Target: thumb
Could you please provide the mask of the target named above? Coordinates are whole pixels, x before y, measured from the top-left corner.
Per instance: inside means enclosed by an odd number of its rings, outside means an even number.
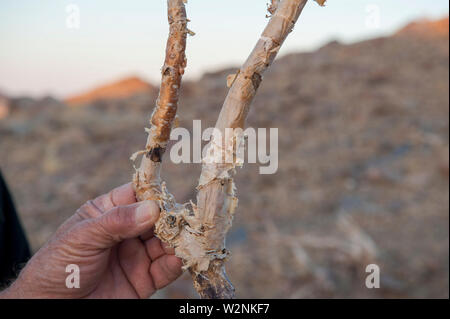
[[[153,201],[145,201],[126,206],[118,206],[113,208],[103,215],[95,219],[93,223],[96,229],[100,229],[99,235],[99,243],[105,248],[110,247],[124,240],[124,239],[135,238],[153,228],[159,217],[160,211],[159,206]]]

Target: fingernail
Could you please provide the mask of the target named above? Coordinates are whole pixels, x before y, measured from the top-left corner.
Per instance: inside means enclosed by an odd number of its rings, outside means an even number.
[[[136,211],[136,220],[138,224],[142,224],[147,223],[151,221],[156,222],[156,219],[159,213],[154,202],[150,201],[144,201],[140,203],[139,202],[139,206]]]

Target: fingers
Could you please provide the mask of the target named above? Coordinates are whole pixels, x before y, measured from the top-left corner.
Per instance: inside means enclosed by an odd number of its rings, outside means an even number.
[[[127,183],[114,189],[108,193],[98,197],[92,201],[95,206],[100,210],[104,212],[108,211],[114,207],[119,206],[129,205],[135,203],[136,201],[135,193],[131,183]]]
[[[168,244],[161,242],[160,238],[154,237],[145,242],[145,247],[148,255],[151,260],[154,261],[162,256],[166,254],[173,255],[175,254],[174,248],[170,247]]]
[[[118,251],[120,264],[128,280],[133,287],[140,298],[145,299],[149,298],[156,290],[152,279],[149,273],[151,262],[145,250],[144,244],[138,238],[127,240],[120,244]]]
[[[100,216],[114,207],[128,205],[132,204],[136,202],[135,193],[131,183],[129,183],[118,187],[107,193],[87,202],[77,210],[76,216],[81,220],[100,217]]]
[[[148,240],[153,237],[154,237],[154,229],[151,229],[140,236],[140,239],[144,242]]]
[[[166,286],[178,278],[182,273],[182,263],[181,259],[173,255],[164,255],[153,261],[150,267],[150,273],[153,279],[154,286],[156,289],[160,289]]]
[[[87,224],[90,232],[96,233],[95,239],[96,238],[98,246],[102,248],[108,248],[126,239],[135,238],[148,231],[152,228],[158,219],[160,213],[159,206],[153,201],[144,201],[130,205],[114,207],[106,213],[92,220],[92,222]]]
[[[150,274],[153,279],[155,289],[161,289],[169,284],[179,277],[182,273],[182,260],[174,255],[174,249],[165,243],[161,242],[161,240],[155,237],[145,242],[145,247],[148,255],[152,261],[150,269]]]
[[[118,251],[119,255],[120,264],[128,280],[133,287],[140,298],[149,298],[156,290],[164,287],[172,282],[180,276],[182,272],[182,264],[181,259],[173,255],[173,249],[164,244],[157,238],[153,238],[145,243],[136,238],[134,239],[126,240],[120,244]]]

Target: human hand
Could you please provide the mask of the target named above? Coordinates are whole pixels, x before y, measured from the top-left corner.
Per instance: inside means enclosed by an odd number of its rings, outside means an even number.
[[[126,184],[85,204],[57,230],[53,237],[40,249],[28,263],[12,286],[0,294],[4,298],[148,298],[157,290],[166,286],[181,275],[182,261],[174,253],[173,248],[168,247],[153,235],[153,227],[159,216],[160,211],[158,205],[152,201],[136,203],[135,194],[131,184]],[[71,274],[66,272],[66,266],[76,264],[80,270],[80,288],[67,288],[65,279]]]

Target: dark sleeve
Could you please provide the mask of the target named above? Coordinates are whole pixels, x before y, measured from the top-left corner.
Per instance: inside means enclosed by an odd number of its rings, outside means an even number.
[[[13,201],[0,171],[0,287],[6,286],[11,280],[15,278],[20,268],[21,264],[25,263],[30,257],[30,251],[28,243],[15,209]]]

